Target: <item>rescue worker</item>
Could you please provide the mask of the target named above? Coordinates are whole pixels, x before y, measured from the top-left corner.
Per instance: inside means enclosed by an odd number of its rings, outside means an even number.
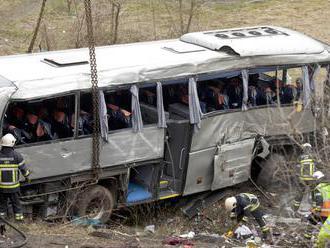
[[[243,220],[249,216],[250,215],[252,215],[259,225],[261,229],[263,236],[265,240],[268,236],[269,232],[269,228],[266,224],[264,218],[264,213],[259,209],[260,203],[259,199],[254,194],[246,193],[241,193],[235,196],[231,197],[230,197],[225,200],[225,206],[226,210],[231,212],[230,216],[235,218],[239,222]]]
[[[325,221],[322,226],[318,235],[317,242],[317,248],[325,248],[330,247],[330,215]]]
[[[317,180],[318,179],[313,176],[316,171],[315,162],[312,156],[312,146],[308,143],[306,143],[302,145],[303,153],[300,158],[300,161],[298,166],[299,172],[299,189],[293,203],[293,209],[298,211],[299,207],[304,195],[309,192],[312,192],[312,199],[314,198],[313,195],[313,190],[314,188],[317,184]]]
[[[309,224],[316,225],[320,222],[324,222],[329,215],[330,213],[330,184],[328,183],[319,183],[315,188],[312,193],[312,205],[311,214],[306,218],[309,222]],[[312,234],[314,227],[310,226],[312,225],[307,225],[306,227],[306,231],[304,235],[304,237],[308,239],[312,238]],[[320,181],[323,177],[324,179],[324,174],[320,171],[316,171],[313,175],[314,179]]]
[[[22,155],[15,151],[13,147],[15,146],[16,138],[11,134],[5,134],[1,139],[0,143],[1,147],[0,156],[0,214],[1,217],[5,217],[7,213],[7,205],[8,199],[10,199],[15,217],[15,220],[21,221],[23,220],[23,216],[21,204],[19,200],[20,187],[19,176],[20,171],[27,181],[30,173],[26,166]]]

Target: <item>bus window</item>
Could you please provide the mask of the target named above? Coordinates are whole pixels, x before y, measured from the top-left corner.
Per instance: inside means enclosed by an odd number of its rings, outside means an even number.
[[[39,142],[59,139],[73,137],[74,126],[71,121],[73,114],[74,116],[75,103],[75,99],[74,95],[72,95],[43,100],[45,99],[21,102],[14,102],[9,105],[4,119],[3,134],[12,133],[17,139],[17,144],[29,144]]]
[[[139,89],[139,96],[142,119],[144,124],[155,124],[158,122],[157,103],[157,99],[156,84],[155,86],[142,88]]]
[[[203,113],[207,113],[215,111],[223,110],[236,109],[241,109],[242,105],[243,89],[242,80],[240,76],[235,76],[228,78],[218,78],[210,80],[198,82],[198,93],[200,101],[201,109]]]
[[[258,106],[274,106],[278,103],[282,104],[292,104],[295,102],[302,101],[302,71],[300,67],[296,68],[292,68],[275,71],[270,71],[268,72],[251,74],[249,75],[248,98],[248,107],[250,108]]]
[[[115,92],[105,92],[105,100],[107,108],[108,118],[108,124],[109,130],[115,130],[127,128],[131,128],[132,127],[132,123],[131,119],[132,117],[131,106],[131,93],[127,90],[119,90]]]

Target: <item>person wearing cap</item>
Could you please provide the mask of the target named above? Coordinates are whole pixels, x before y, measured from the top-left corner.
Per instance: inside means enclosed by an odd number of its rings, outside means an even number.
[[[316,168],[314,159],[312,155],[312,146],[308,143],[306,143],[302,145],[303,154],[300,157],[299,165],[297,166],[299,178],[299,188],[297,192],[296,196],[293,202],[293,208],[294,210],[298,210],[303,197],[306,193],[311,192],[312,194],[312,200],[313,198],[313,191],[314,187],[318,184],[320,179],[318,175],[319,174],[313,174],[316,172]]]
[[[16,139],[12,134],[6,134],[1,138],[0,143],[1,148],[0,153],[0,214],[1,218],[6,216],[7,212],[8,204],[7,206],[8,199],[10,200],[12,205],[14,214],[15,216],[15,220],[21,221],[23,218],[22,207],[19,199],[20,187],[20,183],[19,179],[20,173],[29,181],[30,170],[28,169],[22,156],[22,155],[14,150]]]
[[[260,227],[263,235],[263,238],[267,238],[270,231],[269,227],[266,224],[264,217],[265,214],[260,209],[260,202],[258,198],[254,194],[246,193],[241,193],[237,195],[230,197],[225,200],[225,206],[226,210],[230,212],[230,217],[232,218],[236,218],[237,222],[244,220],[246,221],[248,216],[253,216],[255,220],[256,220]]]

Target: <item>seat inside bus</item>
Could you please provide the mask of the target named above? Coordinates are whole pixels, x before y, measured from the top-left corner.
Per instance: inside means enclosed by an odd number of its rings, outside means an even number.
[[[150,165],[145,165],[137,167],[131,168],[131,172],[127,191],[127,197],[126,199],[127,203],[135,203],[147,200],[152,198],[153,196],[151,189],[152,189],[154,174],[154,167]]]

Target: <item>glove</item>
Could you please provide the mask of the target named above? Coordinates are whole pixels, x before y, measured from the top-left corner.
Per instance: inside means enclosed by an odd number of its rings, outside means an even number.
[[[31,183],[31,179],[29,177],[25,177],[25,182],[27,183]]]

